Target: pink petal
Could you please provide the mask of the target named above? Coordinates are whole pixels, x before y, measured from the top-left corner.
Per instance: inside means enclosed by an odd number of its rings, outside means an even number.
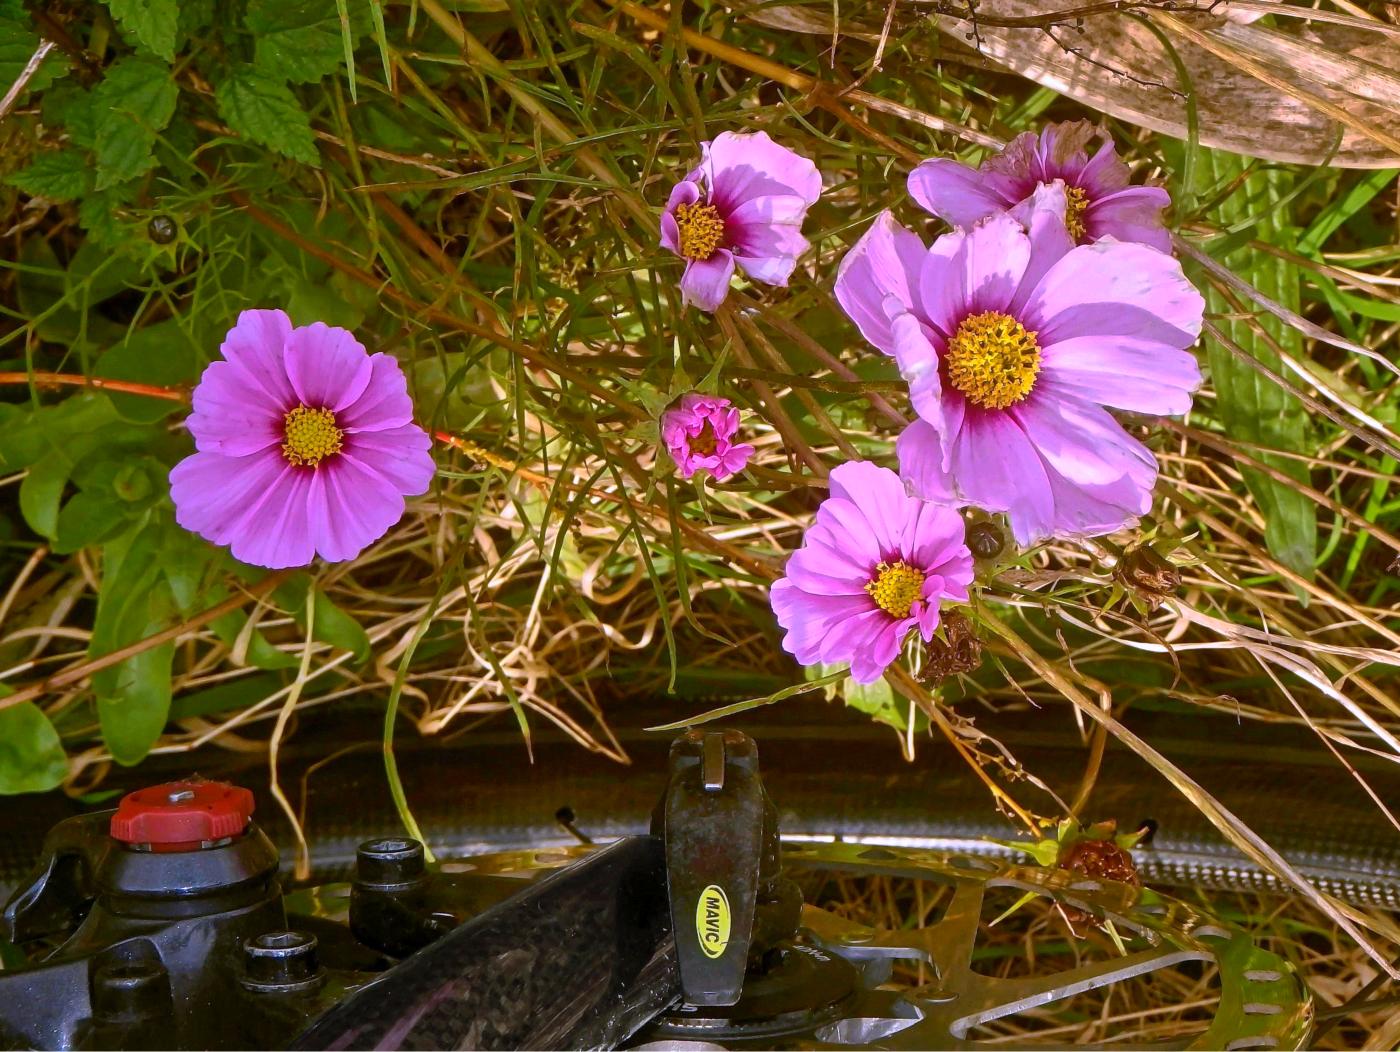
[[[1038,332],[1042,349],[1062,340],[1085,336],[1128,335],[1156,339],[1166,346],[1180,349],[1192,345],[1201,330],[1204,302],[1200,293],[1187,281],[1177,260],[1150,247],[1107,239],[1074,248],[1049,270],[1027,300],[1021,319],[1027,327]]]
[[[313,407],[323,407],[338,411],[351,405],[364,393],[371,379],[372,369],[370,359],[363,345],[347,330],[315,322],[292,331],[286,346],[285,359],[287,374],[301,403]]]
[[[752,133],[724,132],[702,147],[704,155],[701,168],[711,188],[710,200],[726,215],[748,199],[771,195],[790,195],[798,197],[811,206],[819,199],[822,187],[820,172],[810,160],[775,142],[763,131]]]
[[[388,354],[376,353],[368,358],[371,368],[370,378],[362,393],[356,401],[337,413],[337,421],[340,427],[348,433],[383,431],[401,427],[412,422],[414,405],[408,395],[406,380],[398,361]]]
[[[253,453],[283,442],[284,411],[242,367],[226,361],[215,361],[206,367],[192,395],[193,411],[185,422],[199,450],[237,457]]]
[[[1093,199],[1084,216],[1086,235],[1095,240],[1110,236],[1118,241],[1142,243],[1164,253],[1171,253],[1171,235],[1163,224],[1162,212],[1172,203],[1167,190],[1153,186],[1136,186]]]
[[[315,557],[315,544],[309,521],[309,495],[315,471],[286,465],[263,501],[244,515],[233,529],[228,542],[233,556],[243,562],[274,569],[308,565]]]
[[[385,478],[399,494],[416,496],[427,492],[437,468],[430,452],[431,440],[425,431],[413,423],[396,428],[372,432],[359,432],[346,436],[344,452]]]
[[[956,488],[946,465],[947,456],[938,430],[927,421],[920,419],[910,424],[900,435],[895,444],[900,474],[909,484],[913,494],[923,500],[954,506],[960,506],[967,503]]]
[[[907,312],[916,309],[919,276],[926,250],[919,238],[896,222],[889,211],[880,214],[869,229],[844,256],[839,267],[834,289],[837,300],[868,342],[886,355],[894,355],[894,344],[886,302],[890,298]]]
[[[404,498],[391,481],[354,457],[342,455],[331,460],[317,470],[324,492],[324,509],[315,538],[317,549],[327,561],[343,561],[353,558],[382,536],[402,518],[405,508]]]
[[[183,528],[191,531],[218,545],[229,544],[243,518],[271,495],[278,479],[289,466],[278,452],[267,451],[246,456],[232,457],[210,452],[198,452],[180,461],[170,472],[171,496],[175,506],[177,523]]]
[[[1017,221],[1008,215],[1000,214],[983,221],[971,229],[964,240],[959,255],[962,268],[963,294],[969,313],[988,311],[1005,312],[1015,296],[1030,259],[1030,244],[1028,236]]]
[[[1027,229],[1030,243],[1030,257],[1017,292],[1010,305],[1010,312],[1017,316],[1023,311],[1025,302],[1040,283],[1046,273],[1075,246],[1065,224],[1067,201],[1064,182],[1058,181],[1039,184],[1032,195],[1012,209],[1011,214]]]
[[[1044,350],[1040,383],[1052,381],[1056,388],[1083,400],[1136,412],[1172,415],[1186,414],[1192,406],[1192,394],[1201,384],[1200,367],[1194,355],[1154,340],[1122,335],[1081,337],[1063,340]]]
[[[282,310],[243,310],[234,326],[226,335],[220,349],[222,356],[245,374],[247,386],[262,391],[268,403],[284,411],[297,403],[296,395],[287,377],[283,359],[284,349],[292,332],[291,320]]]
[[[1048,384],[1040,384],[1031,398],[1007,411],[1021,426],[1038,455],[1060,476],[1078,485],[1107,485],[1128,476],[1143,478],[1156,473],[1151,452],[1126,433],[1120,424],[1101,408],[1067,398]]]
[[[909,175],[907,184],[910,195],[925,210],[956,226],[969,227],[980,220],[1005,210],[1015,201],[1004,199],[986,184],[984,174],[951,159],[935,158],[920,163]]]
[[[719,249],[708,259],[690,261],[686,267],[680,282],[683,303],[691,304],[706,312],[714,312],[723,301],[728,292],[730,281],[735,271],[735,262],[732,253],[725,249]]]
[[[832,497],[837,503],[857,508],[868,524],[881,558],[898,558],[902,551],[901,544],[909,515],[918,506],[908,495],[898,475],[893,471],[866,461],[848,461],[832,469],[829,480]]]
[[[911,402],[917,414],[943,430],[943,392],[940,373],[940,361],[945,349],[942,339],[920,323],[912,314],[905,313],[894,319],[891,325],[895,359],[901,375],[908,384]]]

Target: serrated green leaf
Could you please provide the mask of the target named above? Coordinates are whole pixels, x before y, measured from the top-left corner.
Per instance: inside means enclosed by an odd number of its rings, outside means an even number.
[[[159,132],[168,124],[174,113],[178,98],[178,90],[168,66],[152,58],[136,55],[121,59],[111,67],[94,92],[96,120],[97,189],[102,190],[140,175],[154,165],[153,147]]]
[[[94,191],[84,196],[79,203],[78,214],[79,221],[89,236],[88,244],[107,250],[121,246],[125,240],[125,227],[118,214],[122,201],[120,195],[111,189]]]
[[[254,64],[259,71],[274,79],[303,83],[312,82],[337,71],[344,63],[346,42],[335,0],[250,0],[244,20],[245,27],[256,36]],[[360,0],[349,6],[349,40],[352,47],[368,28]]]
[[[238,70],[216,88],[216,99],[220,115],[233,130],[249,140],[290,158],[318,167],[320,163],[308,115],[285,84],[247,65]]]
[[[59,202],[77,199],[93,188],[94,173],[89,159],[83,151],[68,148],[38,155],[29,166],[8,176],[5,181],[29,195]]]
[[[21,6],[0,10],[0,85],[7,89],[16,82],[42,43],[41,38],[33,29]],[[43,91],[56,79],[64,75],[68,69],[66,57],[59,48],[51,48],[19,97],[25,99]]]
[[[174,614],[174,600],[160,568],[167,527],[154,521],[137,530],[131,530],[104,545],[102,583],[88,656],[98,657],[121,649],[169,626]],[[174,646],[168,643],[136,654],[112,667],[95,672],[91,678],[104,739],[117,762],[128,766],[143,759],[166,725],[171,699],[171,670]]]
[[[63,127],[74,145],[92,150],[96,146],[97,117],[93,103],[93,93],[74,83],[63,83],[45,93],[42,105],[42,115],[45,124]]]
[[[65,753],[59,736],[45,714],[32,701],[0,710],[0,795],[47,791],[62,783],[68,768]],[[0,698],[13,692],[7,687],[0,686]]]
[[[1305,407],[1295,398],[1213,340],[1207,340],[1207,358],[1216,395],[1216,409],[1228,434],[1240,441],[1286,452],[1310,452],[1309,425]],[[1313,578],[1316,552],[1316,505],[1296,488],[1244,467],[1242,474],[1266,522],[1265,539],[1269,550],[1279,562],[1308,579]],[[1275,204],[1288,192],[1286,173],[1271,169],[1252,172],[1218,208],[1218,219],[1225,227],[1257,216],[1257,236],[1272,243],[1287,244],[1295,239],[1289,223],[1292,208]],[[1297,270],[1286,261],[1243,247],[1223,260],[1233,271],[1279,304],[1296,312],[1301,308]],[[1284,372],[1280,357],[1246,320],[1227,317],[1218,323],[1223,335],[1274,372]],[[1238,155],[1202,148],[1199,171],[1206,185],[1225,185],[1243,175],[1249,163]],[[1273,340],[1290,354],[1302,356],[1301,334],[1270,315],[1262,314],[1258,321]],[[1303,483],[1309,480],[1308,466],[1297,459],[1263,453],[1259,457],[1272,468]],[[1208,311],[1229,314],[1233,309],[1217,291],[1207,290]]]
[[[169,62],[174,60],[179,14],[178,0],[104,0],[120,26],[124,37]]]

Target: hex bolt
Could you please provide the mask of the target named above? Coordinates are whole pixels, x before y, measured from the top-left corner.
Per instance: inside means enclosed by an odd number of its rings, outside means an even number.
[[[269,992],[295,991],[314,985],[321,979],[315,936],[305,932],[286,930],[263,933],[245,940],[244,945],[245,986],[253,990]]]
[[[400,889],[421,881],[425,874],[425,857],[423,844],[415,839],[400,837],[369,840],[358,846],[356,863],[356,883],[364,887],[386,890]]]
[[[133,961],[112,961],[99,966],[93,975],[91,992],[94,1017],[112,1021],[132,1021],[155,1018],[168,1014],[171,1008],[171,991],[168,972],[159,960],[137,960]]]
[[[181,789],[170,792],[167,797],[167,801],[172,804],[185,802],[193,799],[195,794],[192,789]]]

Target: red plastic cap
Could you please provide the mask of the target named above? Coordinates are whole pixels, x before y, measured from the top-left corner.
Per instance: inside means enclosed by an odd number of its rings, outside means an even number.
[[[240,835],[246,830],[254,807],[254,797],[248,789],[220,782],[191,779],[146,788],[124,796],[111,820],[110,833],[113,838],[128,844],[150,845],[153,851],[197,850],[203,843]]]

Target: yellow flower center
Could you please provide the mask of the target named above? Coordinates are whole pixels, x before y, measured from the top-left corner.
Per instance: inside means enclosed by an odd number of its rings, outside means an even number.
[[[897,619],[908,617],[914,602],[920,599],[926,574],[901,560],[893,563],[881,562],[876,567],[878,574],[876,578],[866,584],[865,589],[881,609]]]
[[[281,449],[287,461],[296,466],[315,466],[325,459],[338,453],[342,447],[343,431],[337,426],[334,412],[327,408],[312,408],[302,404],[286,412],[284,426],[284,442]]]
[[[709,259],[720,246],[725,233],[724,223],[715,205],[698,203],[677,205],[674,215],[679,231],[679,254],[684,258],[700,261]]]
[[[1067,206],[1065,220],[1066,227],[1073,241],[1077,244],[1081,242],[1084,237],[1086,230],[1083,217],[1089,203],[1087,194],[1082,188],[1075,186],[1069,186],[1066,190]]]
[[[700,433],[690,438],[689,443],[690,448],[693,452],[708,456],[714,454],[716,449],[717,439],[711,423],[707,420],[704,424]]]
[[[967,316],[948,342],[945,360],[949,382],[975,405],[984,408],[1004,409],[1021,401],[1032,391],[1040,366],[1040,351],[1035,333],[1027,330],[1015,319],[1001,312],[989,311]]]

